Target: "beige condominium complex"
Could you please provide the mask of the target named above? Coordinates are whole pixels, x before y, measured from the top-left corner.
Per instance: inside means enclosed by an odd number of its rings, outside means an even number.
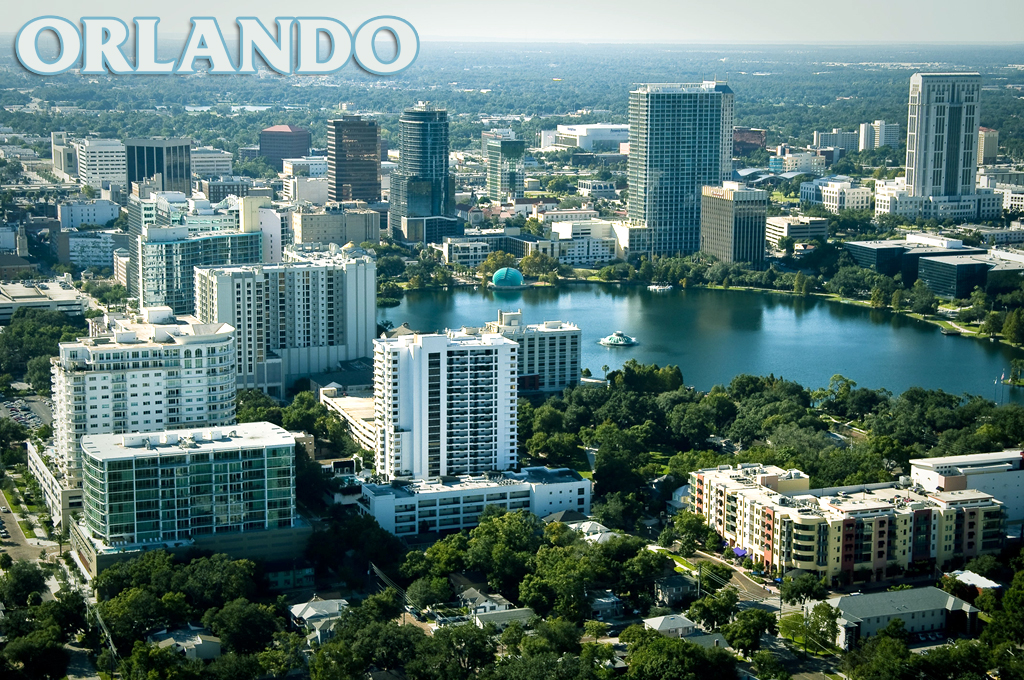
[[[690,474],[692,511],[703,516],[731,547],[781,574],[795,568],[816,573],[837,585],[857,581],[881,581],[897,576],[912,567],[927,571],[948,568],[956,558],[964,559],[1001,550],[1004,542],[1004,505],[987,493],[970,490],[929,492],[895,484],[881,484],[810,490],[808,476],[801,472],[754,463],[699,470]]]

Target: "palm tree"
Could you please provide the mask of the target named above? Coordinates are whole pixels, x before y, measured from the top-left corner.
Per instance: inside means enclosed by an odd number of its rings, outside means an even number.
[[[602,372],[603,370],[605,380],[607,380],[607,375],[610,369],[611,368],[607,365],[602,365]]]

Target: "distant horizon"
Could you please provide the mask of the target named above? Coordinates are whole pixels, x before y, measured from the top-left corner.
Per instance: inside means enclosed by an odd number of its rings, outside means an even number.
[[[231,33],[238,16],[257,17],[270,27],[277,16],[332,17],[354,30],[370,18],[389,14],[407,20],[424,40],[440,42],[607,44],[664,44],[905,45],[930,44],[987,45],[1021,45],[1020,26],[1024,25],[1024,4],[1017,0],[995,0],[969,5],[961,0],[863,0],[855,5],[837,7],[797,0],[777,0],[769,6],[758,0],[733,0],[725,6],[698,0],[634,0],[628,4],[615,0],[592,0],[584,5],[546,0],[521,0],[513,7],[474,0],[437,0],[432,3],[404,0],[360,4],[310,0],[286,8],[270,0],[251,0],[242,6],[216,0],[182,0],[153,9],[142,7],[133,0],[51,0],[45,8],[28,3],[8,3],[6,15],[13,33],[30,20],[44,15],[61,16],[77,22],[83,16],[116,16],[130,24],[133,17],[158,16],[168,36],[186,33],[192,16],[217,18],[225,34]]]
[[[966,41],[944,41],[940,40],[904,41],[899,45],[893,45],[891,41],[883,40],[872,41],[842,40],[817,41],[809,40],[789,42],[764,40],[738,41],[694,40],[680,41],[658,40],[622,40],[606,39],[584,40],[540,38],[536,39],[498,40],[486,37],[476,38],[470,36],[458,38],[434,35],[420,35],[421,43],[457,44],[518,45],[578,45],[599,46],[604,45],[631,46],[685,46],[689,45],[730,47],[734,46],[753,47],[799,47],[804,46],[821,48],[834,47],[873,47],[886,46],[896,50],[910,46],[919,47],[924,46],[941,47],[953,45],[960,47],[1024,47],[1024,39],[986,42]],[[161,39],[186,41],[189,33],[175,33],[170,32],[161,34]],[[0,40],[13,42],[17,31],[0,32]],[[225,34],[228,43],[235,42]],[[1024,54],[1020,61],[1024,64]]]

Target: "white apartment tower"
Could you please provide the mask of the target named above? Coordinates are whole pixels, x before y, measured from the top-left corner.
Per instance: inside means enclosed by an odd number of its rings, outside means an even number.
[[[488,322],[485,329],[489,333],[498,333],[518,343],[518,387],[522,391],[560,392],[566,388],[578,385],[580,380],[580,358],[581,330],[576,324],[559,321],[546,321],[540,324],[523,324],[522,310],[510,311],[499,310],[497,321]]]
[[[376,328],[376,272],[374,260],[367,255],[351,254],[339,249],[325,257],[270,265],[249,265],[233,267],[196,267],[195,272],[196,317],[206,323],[227,323],[236,329],[235,366],[238,389],[259,388],[275,398],[283,398],[285,389],[297,379],[318,373],[336,370],[340,362],[371,356]]]
[[[725,83],[713,81],[689,84],[642,84],[629,94],[629,145],[628,180],[629,186],[628,219],[631,226],[644,231],[646,243],[631,238],[630,247],[636,246],[652,254],[669,255],[692,253],[700,250],[700,215],[703,185],[718,185],[732,177],[732,159],[734,93]]]
[[[980,112],[981,77],[979,73],[918,73],[911,76],[908,124],[906,167],[906,184],[911,196],[929,197],[934,196],[950,197],[974,194],[977,170],[977,147]]]
[[[101,189],[104,181],[125,184],[127,180],[127,154],[125,145],[119,140],[87,138],[73,142],[77,158],[78,179],[80,183]]]
[[[517,343],[498,334],[449,331],[444,334],[416,334],[374,340],[374,365],[375,425],[377,433],[376,472],[391,478],[431,479],[446,476],[512,469],[517,461]]]
[[[235,397],[234,328],[225,323],[201,323],[193,317],[175,317],[168,307],[146,309],[138,320],[110,314],[90,321],[90,336],[71,342],[60,343],[58,356],[52,359],[55,451],[59,469],[59,487],[73,491],[77,489],[80,504],[82,481],[81,438],[85,435],[164,431],[168,429],[227,426],[235,423]],[[75,498],[47,499],[55,519],[74,504]]]
[[[859,128],[859,151],[871,150],[885,146],[898,149],[901,140],[900,133],[900,127],[898,123],[888,123],[883,120],[877,120],[871,123],[862,123]]]

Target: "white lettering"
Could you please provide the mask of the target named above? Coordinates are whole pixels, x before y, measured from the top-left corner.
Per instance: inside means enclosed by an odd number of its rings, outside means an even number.
[[[367,21],[357,30],[354,42],[356,60],[362,68],[376,75],[393,75],[403,70],[412,64],[418,54],[419,46],[418,36],[413,26],[401,18],[390,16],[382,16]],[[378,57],[374,41],[381,31],[390,32],[394,37],[396,44],[396,54],[390,62],[384,62]]]
[[[269,68],[279,73],[313,75],[333,73],[344,67],[353,56],[361,68],[375,75],[392,75],[410,66],[418,56],[419,38],[413,26],[401,18],[390,16],[377,17],[366,22],[356,31],[355,39],[343,22],[328,17],[276,18],[277,37],[256,17],[238,17],[239,50],[236,68],[217,20],[211,17],[193,17],[191,31],[179,59],[159,60],[158,17],[135,17],[134,67],[124,48],[131,36],[128,25],[116,17],[83,17],[80,26],[62,17],[44,16],[25,23],[15,38],[16,57],[26,69],[41,75],[55,75],[71,69],[82,59],[82,74],[194,74],[196,60],[208,62],[210,74],[256,74],[256,52]],[[49,33],[56,37],[59,50],[55,60],[44,59],[40,54],[39,41],[42,33]],[[387,61],[378,54],[377,45],[381,32],[389,33],[395,44],[394,56]],[[297,68],[293,68],[293,50],[298,56]],[[321,54],[321,45],[329,46],[325,54]]]
[[[157,24],[161,21],[157,18],[146,17],[134,19],[136,27],[136,62],[137,68],[136,73],[145,74],[168,74],[174,72],[175,61],[158,61],[157,56]]]
[[[118,74],[130,73],[135,71],[120,48],[129,38],[128,26],[118,19],[110,18],[82,18],[85,48],[82,74],[103,74],[108,66],[111,73]]]
[[[352,46],[351,35],[346,26],[340,22],[329,18],[299,18],[299,62],[296,72],[300,74],[323,74],[333,72],[343,67],[351,56]],[[331,49],[327,61],[319,62],[320,33],[326,34],[330,41]]]
[[[52,75],[61,73],[71,68],[77,61],[81,52],[82,42],[77,27],[71,22],[63,18],[48,16],[32,20],[20,30],[16,38],[16,53],[19,60],[26,69],[41,75]],[[51,30],[59,38],[60,52],[56,61],[47,62],[38,54],[38,40],[40,33]]]
[[[293,19],[277,19],[278,37],[276,42],[263,24],[257,18],[239,18],[237,21],[240,31],[239,57],[240,63],[238,73],[252,74],[257,72],[254,64],[255,54],[257,50],[270,68],[282,74],[291,74],[292,32]]]
[[[180,74],[191,74],[195,72],[193,67],[195,59],[205,59],[210,62],[210,74],[231,74],[235,72],[234,66],[228,54],[226,45],[216,19],[210,18],[193,18],[193,27],[184,51],[175,73]]]

